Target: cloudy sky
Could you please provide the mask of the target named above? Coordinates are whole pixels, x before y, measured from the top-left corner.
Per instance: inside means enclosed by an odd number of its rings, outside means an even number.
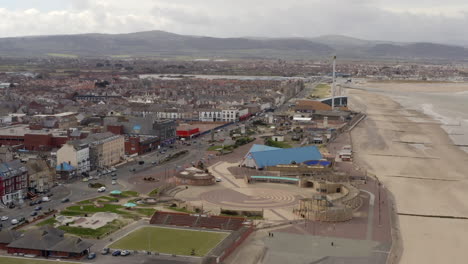
[[[163,30],[181,34],[204,35],[223,37],[250,36],[275,37],[311,37],[330,34],[339,34],[361,38],[377,40],[410,41],[429,41],[464,45],[468,45],[468,0],[286,0],[100,0],[0,0],[0,37],[36,35],[87,33],[93,32],[106,33],[122,33],[151,30]]]

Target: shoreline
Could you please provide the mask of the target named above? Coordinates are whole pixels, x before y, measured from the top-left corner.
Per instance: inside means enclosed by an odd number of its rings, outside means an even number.
[[[403,263],[439,263],[443,262],[464,263],[462,251],[455,250],[460,246],[449,246],[454,244],[453,240],[447,242],[447,233],[453,234],[454,240],[459,240],[459,244],[468,245],[468,238],[463,237],[459,228],[453,230],[447,227],[457,220],[447,219],[424,219],[420,217],[397,215],[406,213],[422,215],[443,215],[468,216],[468,211],[464,207],[464,198],[468,199],[468,195],[463,194],[466,177],[462,173],[468,166],[461,165],[452,167],[452,163],[459,164],[468,159],[468,154],[454,144],[450,145],[452,140],[446,131],[438,124],[426,124],[413,120],[408,116],[415,115],[420,119],[434,120],[431,116],[413,109],[409,109],[389,96],[369,91],[358,89],[349,92],[357,104],[353,109],[367,113],[369,118],[358,126],[352,134],[358,164],[375,174],[387,188],[394,201],[392,216],[392,236],[395,240],[392,246],[392,254],[387,263],[397,263],[399,259]],[[398,140],[429,142],[434,144],[426,149],[420,149],[408,144],[398,143]],[[450,190],[458,185],[462,185],[453,194],[445,196],[437,189],[438,185],[445,190]],[[432,244],[441,254],[428,254],[426,244]],[[455,183],[445,182],[451,178],[457,179]],[[456,223],[468,229],[468,223]],[[446,167],[438,170],[438,165]],[[438,181],[424,180],[432,178]],[[441,236],[445,239],[436,239]],[[432,234],[426,232],[431,230]],[[452,206],[447,207],[452,202]]]

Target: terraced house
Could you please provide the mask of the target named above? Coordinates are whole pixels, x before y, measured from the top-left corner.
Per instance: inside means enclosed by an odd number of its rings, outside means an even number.
[[[16,203],[27,195],[29,178],[28,171],[27,167],[19,160],[14,160],[9,162],[3,163],[0,164],[0,196],[3,204],[8,205],[6,204]]]

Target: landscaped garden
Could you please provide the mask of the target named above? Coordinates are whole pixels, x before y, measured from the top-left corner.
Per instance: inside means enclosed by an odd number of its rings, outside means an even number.
[[[134,201],[141,200],[138,192],[132,191],[114,191],[119,195],[106,195],[86,200],[80,201],[66,208],[58,214],[54,216],[36,224],[36,226],[52,225],[68,233],[76,235],[85,238],[101,238],[121,228],[131,222],[139,219],[143,217],[151,217],[157,209],[146,207],[142,208]],[[96,215],[97,219],[95,224],[93,219],[88,217],[93,217],[97,213],[114,213],[115,215],[102,219]],[[93,223],[90,226],[89,222]]]

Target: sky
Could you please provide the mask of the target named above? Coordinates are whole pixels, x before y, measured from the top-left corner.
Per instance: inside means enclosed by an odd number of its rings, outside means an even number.
[[[468,46],[468,0],[285,0],[64,0],[0,0],[0,37],[88,33],[124,33],[153,30],[162,30],[180,34],[222,37],[240,37],[247,36],[270,37],[314,37],[322,35],[343,35],[372,40],[386,40],[404,42],[412,42],[423,41]]]

